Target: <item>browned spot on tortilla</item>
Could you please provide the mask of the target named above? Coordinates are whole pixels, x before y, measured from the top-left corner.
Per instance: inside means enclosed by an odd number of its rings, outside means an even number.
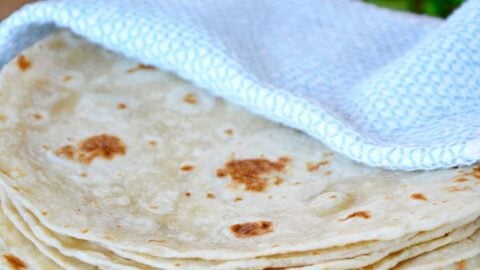
[[[79,175],[82,177],[87,177],[88,175],[88,173],[84,172]]]
[[[241,197],[237,197],[233,200],[236,202],[242,201],[244,199]]]
[[[63,78],[63,81],[66,82],[70,81],[72,78],[73,77],[69,75],[65,75]]]
[[[14,186],[12,187],[15,191],[20,192],[21,190],[21,188],[17,186]]]
[[[212,193],[207,193],[206,197],[210,199],[213,199],[217,197]]]
[[[151,239],[147,241],[149,242],[147,243],[163,243],[166,241],[164,240]]]
[[[113,240],[113,237],[106,235],[105,234],[104,239],[110,240]]]
[[[327,171],[326,171],[322,174],[325,176],[331,175],[333,172],[329,170]]]
[[[227,129],[223,132],[226,134],[230,136],[234,135],[233,134],[233,130],[230,128],[228,129]]]
[[[471,175],[477,179],[480,179],[480,165],[477,165],[473,167]]]
[[[21,69],[19,70],[25,71],[31,67],[31,62],[22,54],[20,54],[17,59],[17,66]]]
[[[359,218],[368,219],[372,216],[371,215],[369,211],[358,211],[349,215],[345,218],[344,219],[340,219],[341,221],[345,221],[352,218]]]
[[[102,157],[109,160],[113,159],[115,155],[122,155],[126,153],[126,147],[123,143],[118,137],[105,134],[101,134],[87,139],[80,143],[79,149],[87,154],[85,159],[79,160],[83,163],[89,163],[97,157]]]
[[[89,232],[89,229],[85,228],[87,229],[83,229],[82,228],[81,233],[85,234]]]
[[[462,260],[462,261],[455,263],[455,270],[466,270],[467,268],[466,261]]]
[[[131,73],[142,70],[148,71],[146,70],[156,70],[156,67],[150,65],[140,64],[135,67],[127,70],[126,73]]]
[[[64,157],[71,160],[74,158],[75,153],[75,149],[73,146],[69,145],[65,145],[55,151],[55,153],[57,156]]]
[[[328,197],[331,199],[336,199],[337,197],[337,195],[333,194]]]
[[[188,197],[192,195],[191,194],[190,192],[186,192],[185,195],[186,196]]]
[[[259,236],[269,233],[273,231],[273,226],[272,222],[268,221],[256,221],[254,222],[250,222],[238,224],[233,224],[235,225],[230,226],[230,230],[234,235],[235,237],[240,238],[247,238]]]
[[[283,172],[287,163],[291,160],[285,157],[280,157],[277,161],[273,162],[264,158],[236,160],[232,160],[226,163],[224,167],[217,170],[216,175],[221,178],[230,175],[233,185],[243,185],[247,191],[258,192],[264,191],[268,183],[269,178],[265,175],[272,172]]]
[[[63,146],[55,151],[55,155],[67,158],[67,159],[79,161],[81,163],[86,164],[90,164],[95,158],[100,157],[111,160],[117,155],[122,155],[126,153],[126,147],[123,143],[118,137],[110,135],[104,134],[91,137],[79,143],[78,149],[71,145],[67,145]]]
[[[326,152],[323,154],[325,157],[329,157],[334,155],[334,153],[332,152]]]
[[[23,269],[27,269],[27,267],[26,263],[19,258],[13,255],[9,254],[2,255],[8,263],[10,265],[12,269],[17,270]]]
[[[283,179],[280,177],[276,177],[275,180],[274,184],[277,185],[277,186],[282,184],[283,182],[284,184],[284,179]]]
[[[47,211],[41,211],[41,213],[44,217],[45,216],[48,214]]]
[[[227,176],[227,171],[223,169],[217,169],[216,173],[217,177],[223,177]]]
[[[450,192],[459,192],[471,190],[472,188],[467,186],[461,187],[453,186],[446,189]]]
[[[149,206],[150,209],[157,209],[160,207],[156,206]]]
[[[192,165],[184,165],[179,168],[183,171],[192,171],[195,167]]]
[[[420,200],[427,201],[427,200],[426,196],[422,193],[414,193],[412,194],[411,194],[410,198],[416,200]]]
[[[0,114],[0,121],[4,121],[7,120],[7,116],[3,114]]]
[[[189,93],[184,96],[183,101],[189,104],[193,105],[197,103],[197,98],[193,93]]]
[[[306,166],[308,171],[311,172],[318,170],[320,167],[326,165],[330,163],[328,160],[324,160],[316,163],[312,163],[308,162]]]
[[[178,263],[175,264],[176,267],[180,267],[182,265]]]
[[[156,141],[152,140],[147,143],[153,146],[154,146],[158,143]]]
[[[117,105],[117,109],[122,110],[127,108],[127,105],[124,103],[118,103]]]
[[[141,64],[139,64],[138,67],[139,69],[148,70],[156,70],[157,68],[151,65]]]
[[[465,182],[469,180],[468,179],[464,177],[462,177],[454,179],[454,182],[459,183]]]
[[[42,115],[37,113],[33,114],[32,117],[36,120],[41,120],[42,119]]]

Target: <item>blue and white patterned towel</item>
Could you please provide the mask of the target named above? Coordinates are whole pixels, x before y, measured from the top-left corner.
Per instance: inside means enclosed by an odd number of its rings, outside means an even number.
[[[194,0],[74,0],[42,2],[25,7],[0,25],[0,67],[27,46],[58,27],[64,27],[105,47],[142,61],[174,72],[215,94],[274,120],[299,129],[322,141],[333,149],[357,161],[373,166],[407,170],[443,168],[458,165],[472,164],[480,159],[480,0],[470,0],[446,21],[384,10],[354,0]]]

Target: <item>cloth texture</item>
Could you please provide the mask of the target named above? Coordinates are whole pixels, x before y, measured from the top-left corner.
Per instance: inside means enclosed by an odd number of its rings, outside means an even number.
[[[21,50],[58,28],[66,28],[104,47],[140,61],[171,71],[216,95],[275,121],[300,130],[320,140],[334,150],[356,161],[372,166],[406,170],[447,168],[452,166],[473,164],[480,159],[480,0],[470,0],[445,21],[428,17],[382,9],[355,0],[194,0],[73,0],[37,2],[21,9],[0,24],[0,66],[15,57]]]

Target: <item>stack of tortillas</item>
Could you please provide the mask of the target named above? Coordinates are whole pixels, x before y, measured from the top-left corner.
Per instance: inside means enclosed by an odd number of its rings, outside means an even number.
[[[2,265],[14,269],[256,269],[275,267],[303,267],[316,269],[480,269],[480,166],[423,172],[397,172],[365,167],[333,153],[319,142],[299,132],[268,121],[239,107],[217,98],[166,72],[129,60],[91,44],[67,32],[58,32],[37,43],[3,68],[0,80],[0,144],[1,196],[0,233],[2,240]]]

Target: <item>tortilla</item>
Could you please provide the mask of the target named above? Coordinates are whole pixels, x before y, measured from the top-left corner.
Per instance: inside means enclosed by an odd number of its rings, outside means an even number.
[[[450,246],[462,241],[471,236],[479,229],[479,219],[473,224],[471,224],[463,228],[457,229],[454,231],[449,233],[442,237],[435,239],[431,241],[421,243],[390,254],[390,255],[384,258],[380,261],[369,267],[368,269],[374,269],[378,270],[387,269],[392,269],[398,264],[402,262],[406,261],[411,258],[417,257],[423,254],[435,253],[442,248],[446,246]]]
[[[40,225],[35,223],[35,218],[30,215],[23,209],[18,209],[9,200],[5,199],[2,201],[3,209],[12,220],[17,220],[16,224],[22,224],[20,228],[29,228],[32,236],[39,242],[48,247],[52,250],[63,255],[62,257],[67,257],[74,258],[73,261],[80,261],[90,265],[102,267],[106,269],[130,270],[139,269],[147,269],[148,267],[134,263],[122,258],[113,255],[107,251],[93,245],[87,242],[82,243],[73,239],[68,239],[59,235],[54,235],[46,230]]]
[[[439,270],[473,270],[480,269],[480,256],[477,256],[472,258],[459,261],[444,267],[436,268]]]
[[[0,172],[0,184],[16,207],[18,214],[12,216],[24,232],[41,236],[41,243],[58,252],[98,264],[123,263],[122,257],[134,259],[132,266],[180,261],[186,265],[223,266],[246,265],[249,261],[254,266],[294,266],[320,262],[343,263],[350,250],[356,251],[350,261],[361,266],[379,261],[393,252],[433,238],[427,237],[419,242],[407,240],[424,232],[434,232],[448,226],[456,230],[480,217],[480,209],[476,204],[480,197],[479,166],[424,172],[395,172],[362,166],[333,153],[319,142],[301,133],[264,119],[193,86],[168,73],[109,52],[65,31],[51,35],[25,51],[2,69],[0,77],[0,100],[4,105],[0,112]],[[97,253],[75,253],[75,244],[66,249],[63,242],[73,237]],[[102,263],[94,259],[101,254],[109,254]],[[32,232],[24,222],[41,226]],[[363,256],[372,253],[368,260]]]
[[[14,270],[30,267],[37,267],[41,269],[96,269],[91,266],[62,255],[55,249],[47,246],[33,236],[30,229],[19,219],[17,219],[6,211],[4,196],[2,193],[1,205],[2,209],[0,216],[5,227],[2,228],[2,239],[10,238],[8,241],[12,243],[12,245],[19,253],[23,253],[20,258],[15,255],[9,254],[6,256],[14,256],[12,257],[5,258],[9,264]],[[29,264],[23,261],[34,261]]]
[[[17,219],[22,219],[29,220],[26,225],[31,228],[36,238],[53,244],[63,254],[67,256],[69,255],[83,261],[102,266],[117,269],[126,269],[133,264],[133,269],[147,269],[147,267],[123,260],[100,248],[90,243],[79,240],[66,238],[49,232],[36,222],[34,218],[24,210],[19,214],[15,208],[8,200],[2,200],[10,215],[15,215]],[[465,226],[451,231],[455,226],[450,225],[443,228],[439,228],[436,232],[424,232],[419,235],[415,235],[407,239],[400,239],[403,247],[408,247],[400,252],[395,252],[392,256],[388,256],[380,262],[367,269],[389,269],[397,263],[426,251],[422,250],[424,246],[428,246],[430,250],[449,242],[468,237],[479,227],[480,221],[478,220]],[[309,254],[296,254],[296,261],[291,259],[294,256],[283,256],[284,260],[278,260],[280,256],[270,257],[254,260],[222,262],[203,262],[191,260],[189,261],[163,259],[162,264],[154,264],[153,266],[165,268],[173,268],[180,265],[189,265],[190,268],[201,269],[221,269],[256,268],[273,267],[281,265],[286,266],[306,264],[314,263],[317,258],[313,252]],[[346,260],[329,262],[321,266],[331,269],[343,269],[355,267],[362,267],[368,264],[368,261],[376,261],[395,250],[401,250],[398,246],[385,250],[385,249],[379,254],[372,254]],[[430,242],[426,240],[447,234]],[[344,247],[340,247],[347,252],[353,250]],[[8,231],[0,235],[12,235]],[[422,244],[409,247],[417,243],[422,243]],[[120,264],[113,263],[120,260]],[[363,251],[368,253],[368,248]],[[413,256],[410,250],[414,250]],[[317,255],[322,252],[316,251]],[[43,236],[39,236],[38,231]],[[26,258],[30,258],[30,253]],[[49,269],[43,267],[40,269]]]
[[[364,257],[347,259],[340,261],[328,262],[316,264],[303,268],[308,269],[357,269],[365,267],[367,269],[392,269],[397,264],[402,261],[418,255],[452,243],[458,242],[463,240],[474,234],[477,229],[479,228],[480,222],[476,222],[468,225],[464,228],[459,228],[437,239],[424,243],[405,248],[405,249],[389,254],[389,252],[380,252],[363,256]],[[366,265],[382,260],[380,262],[370,266]]]
[[[480,230],[465,240],[445,246],[441,248],[408,261],[401,263],[397,269],[411,269],[422,270],[437,269],[443,267],[448,268],[452,268],[461,270],[476,269],[480,266]]]
[[[61,269],[58,265],[42,253],[27,239],[19,232],[15,228],[11,222],[6,217],[0,208],[0,238],[1,242],[0,253],[0,269],[20,269],[24,268],[39,269],[53,269],[51,270]]]
[[[56,248],[64,255],[74,257],[82,261],[96,265],[118,269],[131,267],[146,268],[145,265],[165,269],[169,269],[188,265],[189,269],[245,269],[273,267],[287,267],[325,262],[329,265],[349,265],[357,267],[363,267],[377,261],[385,256],[416,244],[428,241],[456,231],[467,232],[466,238],[469,230],[471,235],[478,226],[479,221],[471,222],[467,225],[463,225],[465,221],[459,224],[450,224],[439,228],[433,231],[419,233],[408,237],[385,242],[361,243],[345,246],[307,252],[261,257],[245,260],[221,261],[208,261],[189,259],[170,259],[154,257],[120,250],[108,250],[89,242],[63,236],[51,232],[45,228],[27,211],[18,205],[14,206],[10,202],[5,203],[11,214],[15,214],[19,219],[23,219],[32,230],[36,238]],[[122,257],[146,264],[140,265],[123,259],[113,254],[112,251]],[[402,256],[403,260],[411,257]]]

